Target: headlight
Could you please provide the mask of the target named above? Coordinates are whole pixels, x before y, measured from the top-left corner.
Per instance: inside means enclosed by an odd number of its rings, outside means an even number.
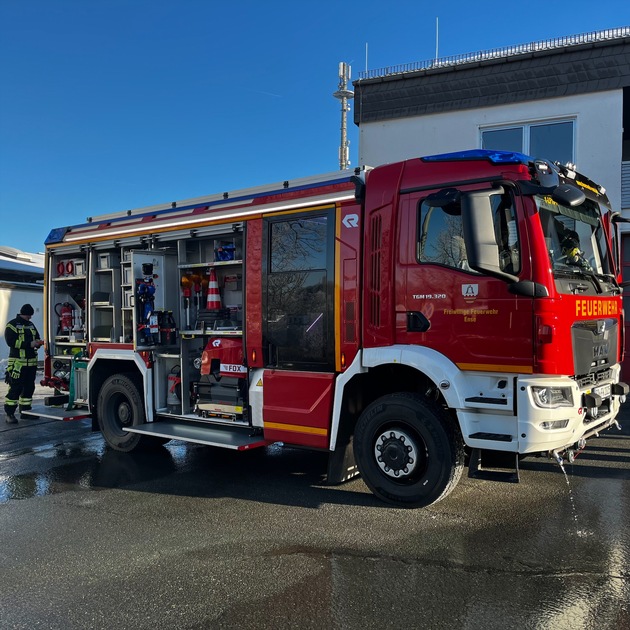
[[[546,386],[544,387],[532,386],[532,393],[535,404],[540,407],[550,409],[562,407],[573,407],[573,400],[571,388],[567,387],[556,387]]]

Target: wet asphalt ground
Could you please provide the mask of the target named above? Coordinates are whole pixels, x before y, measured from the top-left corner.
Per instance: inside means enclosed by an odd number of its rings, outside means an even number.
[[[395,510],[374,499],[360,479],[333,488],[325,485],[326,458],[323,454],[275,447],[239,454],[175,441],[153,453],[119,454],[106,448],[100,434],[91,432],[91,421],[26,420],[8,426],[0,415],[0,628],[310,628],[335,629],[432,628],[504,629],[508,628],[625,630],[630,627],[630,408],[622,414],[622,431],[612,430],[592,441],[564,476],[558,466],[542,458],[522,461],[520,485],[464,478],[447,500],[422,510]]]

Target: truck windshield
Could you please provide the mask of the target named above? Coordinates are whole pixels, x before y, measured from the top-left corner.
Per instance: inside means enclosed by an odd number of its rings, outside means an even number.
[[[598,205],[588,199],[578,207],[569,207],[559,204],[547,196],[535,196],[535,201],[538,209],[554,275],[558,277],[568,273],[593,275],[607,279],[611,273],[607,243],[601,221],[601,215]]]

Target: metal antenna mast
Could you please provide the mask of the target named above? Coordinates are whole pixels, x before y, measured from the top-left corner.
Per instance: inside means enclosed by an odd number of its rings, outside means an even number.
[[[349,156],[349,142],[347,138],[347,113],[351,110],[348,103],[354,96],[354,92],[347,87],[350,81],[351,69],[350,65],[340,61],[339,66],[339,79],[338,90],[332,94],[336,98],[341,101],[341,140],[339,150],[339,162],[341,170],[345,170],[350,165]]]

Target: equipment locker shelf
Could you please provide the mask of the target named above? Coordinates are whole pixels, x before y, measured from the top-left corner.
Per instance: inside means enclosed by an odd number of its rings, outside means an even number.
[[[49,264],[52,272],[49,308],[54,318],[52,328],[49,350],[52,356],[67,356],[74,348],[82,349],[86,346],[85,331],[85,320],[84,303],[86,295],[87,273],[87,257],[74,254],[57,254],[50,257]]]
[[[90,317],[91,341],[113,341],[118,340],[122,325],[120,321],[120,302],[117,288],[120,284],[119,251],[105,251],[93,250],[92,255],[92,268],[94,272],[90,277],[91,312]]]

